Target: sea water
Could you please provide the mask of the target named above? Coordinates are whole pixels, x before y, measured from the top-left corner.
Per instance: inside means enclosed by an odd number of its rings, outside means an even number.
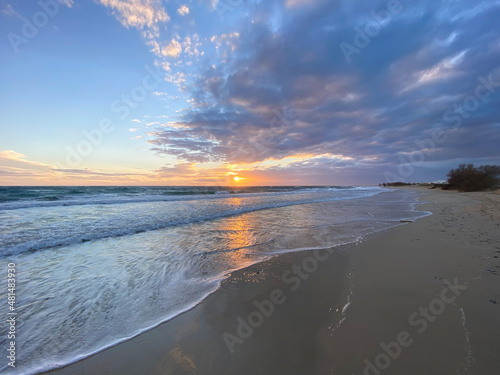
[[[395,190],[376,187],[261,187],[255,188],[183,187],[0,187],[0,271],[7,279],[8,264],[16,264],[16,367],[8,372],[14,374],[30,374],[68,364],[135,336],[162,323],[191,308],[217,289],[222,281],[234,271],[284,252],[332,247],[358,241],[369,234],[400,224],[400,220],[416,219],[428,214],[416,209],[418,193],[408,190]],[[0,291],[0,312],[5,318],[8,311],[7,284]],[[7,338],[8,322],[4,318],[0,346],[5,354],[11,340]],[[0,373],[7,369],[7,360],[4,354],[0,363]]]

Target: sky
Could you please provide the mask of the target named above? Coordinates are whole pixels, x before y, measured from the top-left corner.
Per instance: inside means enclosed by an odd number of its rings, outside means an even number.
[[[448,171],[463,163],[500,164],[500,1],[424,0],[355,1],[351,0],[166,0],[54,0],[24,1],[0,0],[0,185],[365,185],[399,181],[415,182],[444,180]]]

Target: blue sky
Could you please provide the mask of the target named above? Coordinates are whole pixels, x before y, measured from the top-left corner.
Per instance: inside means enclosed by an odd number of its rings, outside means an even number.
[[[395,180],[416,181],[444,179],[448,170],[461,163],[500,164],[500,120],[498,114],[500,95],[500,1],[362,1],[292,0],[275,1],[229,0],[167,1],[155,0],[43,0],[36,2],[0,0],[0,83],[0,185],[112,185],[116,184],[139,185],[230,185],[238,175],[240,184],[371,184]]]

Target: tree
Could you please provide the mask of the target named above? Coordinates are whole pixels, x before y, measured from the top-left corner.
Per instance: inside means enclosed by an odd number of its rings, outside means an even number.
[[[456,169],[452,169],[448,174],[448,183],[450,188],[468,192],[485,190],[494,188],[499,182],[500,166],[494,166],[488,165],[475,168],[473,164],[462,164]]]

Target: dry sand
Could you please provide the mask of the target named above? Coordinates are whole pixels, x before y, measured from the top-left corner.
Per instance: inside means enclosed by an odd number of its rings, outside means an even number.
[[[372,236],[360,244],[338,248],[330,252],[301,252],[283,255],[234,273],[220,289],[190,311],[146,333],[91,357],[51,373],[56,374],[290,374],[441,374],[500,374],[500,223],[500,196],[493,193],[462,193],[422,189],[424,204],[417,209],[431,211],[433,215]],[[283,278],[283,273],[292,269],[301,265],[302,280]],[[245,330],[238,317],[247,322],[251,312],[255,328]],[[264,300],[275,301],[263,305],[268,317],[260,313],[256,304]],[[232,354],[223,338],[224,332],[231,345]]]

